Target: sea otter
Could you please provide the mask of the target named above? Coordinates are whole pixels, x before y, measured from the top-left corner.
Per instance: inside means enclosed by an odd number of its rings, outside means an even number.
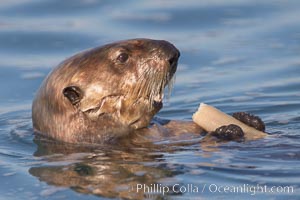
[[[113,43],[81,52],[67,59],[57,66],[44,80],[36,95],[32,105],[32,119],[35,132],[41,135],[60,141],[71,143],[106,143],[131,136],[135,132],[150,136],[158,136],[179,135],[185,133],[200,134],[203,130],[193,122],[180,122],[169,121],[163,124],[163,128],[157,127],[150,129],[142,129],[148,127],[153,117],[162,107],[164,89],[172,79],[176,70],[180,52],[173,44],[163,40],[139,39],[133,39]],[[243,134],[236,134],[234,129],[234,135],[243,136]]]

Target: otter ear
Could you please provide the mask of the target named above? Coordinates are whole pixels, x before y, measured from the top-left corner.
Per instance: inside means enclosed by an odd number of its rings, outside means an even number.
[[[63,89],[63,95],[68,98],[69,101],[74,105],[78,104],[82,98],[83,94],[82,96],[82,91],[79,87],[75,86],[69,86]]]

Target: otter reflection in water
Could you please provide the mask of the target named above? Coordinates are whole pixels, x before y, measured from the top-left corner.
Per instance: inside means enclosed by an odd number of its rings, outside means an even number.
[[[33,167],[29,170],[30,174],[38,178],[39,180],[58,187],[64,187],[69,188],[79,193],[99,195],[103,197],[131,199],[143,199],[148,196],[154,199],[164,196],[161,192],[152,192],[149,190],[137,189],[138,185],[145,185],[150,186],[154,184],[162,184],[163,186],[170,187],[170,191],[167,195],[172,195],[171,188],[175,183],[180,183],[175,176],[179,174],[184,173],[183,169],[187,169],[189,165],[174,163],[169,163],[164,157],[165,154],[172,153],[185,145],[183,144],[173,145],[155,145],[152,143],[120,145],[115,145],[87,146],[62,143],[56,141],[41,139],[34,142],[39,146],[34,156],[42,157],[46,160],[45,164]],[[199,143],[196,139],[193,143]]]

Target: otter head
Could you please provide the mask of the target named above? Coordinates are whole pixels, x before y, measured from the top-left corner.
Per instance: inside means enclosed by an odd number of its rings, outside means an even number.
[[[130,131],[148,126],[152,118],[162,107],[162,102],[164,90],[172,78],[176,70],[179,56],[179,52],[173,45],[166,41],[143,39],[135,39],[110,44],[80,53],[66,60],[53,70],[44,81],[35,98],[32,111],[33,121],[33,125],[36,131],[53,138],[69,142],[104,142],[123,135],[130,133]]]

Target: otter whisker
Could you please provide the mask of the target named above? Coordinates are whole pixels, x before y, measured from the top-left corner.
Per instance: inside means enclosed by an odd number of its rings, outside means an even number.
[[[141,79],[140,82],[141,83],[140,87],[136,87],[134,88],[138,90],[137,95],[138,97],[142,96],[143,93],[148,94],[150,89],[149,84],[149,80],[148,82],[149,77],[151,74],[151,69],[148,69],[144,75],[145,76],[140,76],[139,79]]]
[[[139,75],[136,80],[137,84],[136,83],[137,86],[132,88],[129,92],[128,90],[128,95],[136,99],[141,99],[139,98],[147,99],[149,102],[150,109],[154,106],[154,102],[156,101],[160,102],[165,92],[165,87],[168,86],[168,100],[169,98],[172,90],[174,79],[170,76],[169,69],[170,68],[164,67],[160,68],[160,71],[158,68],[161,66],[157,66],[157,68],[153,67],[148,67],[146,62],[141,66],[143,70],[143,73],[139,74]]]
[[[167,99],[170,99],[173,88],[176,80],[176,76],[174,74],[173,77],[168,81],[167,94]]]

